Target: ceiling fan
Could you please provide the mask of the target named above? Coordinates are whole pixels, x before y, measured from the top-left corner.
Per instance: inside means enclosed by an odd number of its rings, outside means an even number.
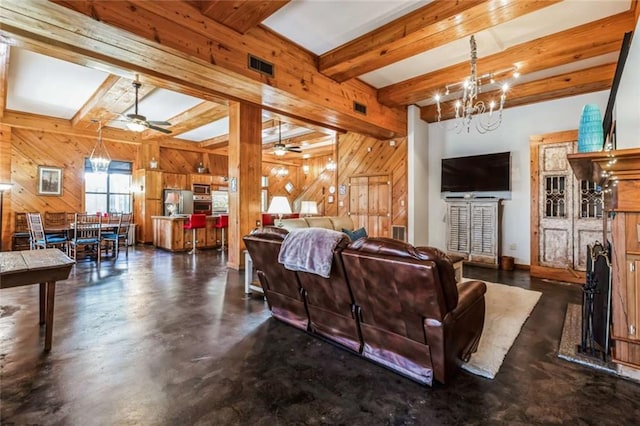
[[[137,132],[141,132],[148,128],[149,129],[158,131],[167,134],[173,133],[172,131],[158,126],[170,126],[171,123],[164,121],[154,121],[148,120],[145,116],[138,113],[138,92],[141,84],[137,79],[133,83],[135,91],[135,100],[134,113],[124,114],[119,114],[123,119],[128,129]]]
[[[277,156],[284,156],[288,152],[292,152],[301,153],[302,151],[299,146],[287,146],[282,143],[281,136],[281,120],[278,123],[278,142],[274,144],[274,149],[273,153]]]

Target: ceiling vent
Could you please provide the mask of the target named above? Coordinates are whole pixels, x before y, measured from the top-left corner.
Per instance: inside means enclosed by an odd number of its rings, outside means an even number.
[[[364,115],[368,114],[367,113],[367,106],[358,102],[354,101],[353,106],[354,104],[354,111],[355,111]]]
[[[270,77],[274,77],[274,65],[259,58],[250,54],[248,56],[248,68]]]

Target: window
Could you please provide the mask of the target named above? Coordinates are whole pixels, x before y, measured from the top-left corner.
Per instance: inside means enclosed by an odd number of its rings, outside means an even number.
[[[132,170],[133,165],[131,162],[127,162],[112,160],[107,173],[93,173],[89,159],[85,159],[85,209],[87,213],[106,212],[132,212],[132,206],[130,191]]]

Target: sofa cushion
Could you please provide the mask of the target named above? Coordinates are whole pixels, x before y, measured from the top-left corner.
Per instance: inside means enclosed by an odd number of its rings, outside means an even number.
[[[333,229],[339,231],[346,229],[350,231],[354,229],[354,225],[352,219],[348,216],[333,216],[329,218],[333,225]]]
[[[328,217],[306,217],[305,219],[309,227],[323,228],[325,229],[334,230],[333,225],[331,221]]]
[[[342,229],[342,232],[346,234],[350,239],[351,241],[355,241],[361,238],[365,238],[368,236],[365,228],[361,226],[361,228],[352,231],[345,228]]]
[[[294,218],[290,219],[283,219],[282,222],[282,228],[289,230],[301,228],[308,228],[309,226],[307,222],[304,218]],[[280,222],[276,220],[276,225]]]

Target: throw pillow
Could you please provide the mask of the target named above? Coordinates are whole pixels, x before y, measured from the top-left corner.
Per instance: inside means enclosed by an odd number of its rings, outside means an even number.
[[[366,231],[364,227],[361,228],[353,231],[349,231],[349,230],[343,228],[342,231],[343,232],[348,235],[348,237],[352,240],[350,241],[355,241],[361,238],[364,238],[368,236]]]

